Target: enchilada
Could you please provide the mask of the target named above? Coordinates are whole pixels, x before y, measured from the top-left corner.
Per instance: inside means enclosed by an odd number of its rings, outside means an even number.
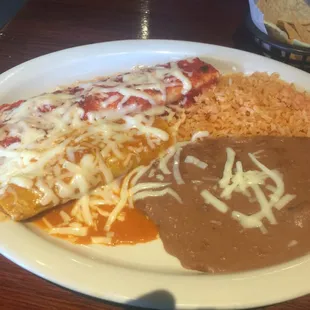
[[[173,122],[175,104],[187,107],[193,97],[199,93],[201,89],[216,83],[219,76],[218,71],[198,58],[194,58],[148,68],[136,69],[130,72],[80,83],[48,93],[10,104],[3,104],[0,108],[0,205],[1,209],[15,220],[22,220],[33,216],[43,211],[72,200],[77,199],[88,193],[97,186],[110,183],[117,177],[126,173],[140,164],[147,164],[174,143],[174,139],[179,121]]]

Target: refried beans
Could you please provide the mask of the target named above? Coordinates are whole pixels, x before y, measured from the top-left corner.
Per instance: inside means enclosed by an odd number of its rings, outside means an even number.
[[[172,156],[167,165],[171,173],[165,175],[160,168],[158,162],[154,163],[151,173],[144,175],[138,182],[170,182],[169,187],[177,193],[183,202],[168,194],[157,197],[147,197],[135,202],[136,207],[146,213],[149,218],[158,226],[160,237],[167,252],[178,258],[185,268],[213,273],[242,271],[259,268],[281,263],[307,254],[310,249],[310,243],[308,239],[310,235],[310,185],[309,164],[310,138],[287,137],[267,137],[235,138],[209,138],[183,146],[180,156],[179,169],[185,184],[177,184],[173,171],[174,160]],[[257,227],[247,228],[231,215],[234,210],[246,215],[250,215],[260,211],[261,207],[250,188],[250,197],[234,191],[229,199],[222,199],[219,181],[222,177],[227,159],[227,148],[231,148],[235,153],[235,162],[240,161],[243,167],[243,171],[253,170],[259,170],[250,157],[249,153],[255,154],[260,163],[281,177],[285,186],[285,193],[292,195],[293,199],[281,209],[274,208],[270,209],[276,221],[273,225],[266,217],[262,219],[264,229]],[[228,210],[224,213],[205,201],[201,194],[204,189],[208,191],[228,206]],[[275,185],[271,178],[267,178],[263,184],[259,185],[266,197],[270,197],[271,192]],[[186,160],[189,155],[207,164],[207,167],[202,167]]]

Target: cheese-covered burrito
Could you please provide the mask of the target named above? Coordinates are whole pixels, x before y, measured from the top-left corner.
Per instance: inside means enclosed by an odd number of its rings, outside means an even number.
[[[147,164],[173,143],[178,123],[171,123],[175,111],[169,105],[177,103],[186,107],[194,96],[198,94],[201,89],[217,82],[219,75],[218,71],[198,58],[194,58],[143,69],[136,69],[130,72],[80,83],[28,99],[0,106],[0,208],[15,220],[22,220],[63,203],[81,197],[97,186],[106,184],[140,164]]]

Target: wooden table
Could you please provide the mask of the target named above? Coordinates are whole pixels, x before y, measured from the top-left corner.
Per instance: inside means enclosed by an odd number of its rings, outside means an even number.
[[[0,31],[0,73],[18,64],[35,57],[69,47],[97,42],[126,39],[177,39],[210,43],[255,51],[249,37],[243,27],[244,17],[248,10],[247,0],[127,0],[29,0],[17,16]],[[124,306],[118,305],[84,296],[52,284],[20,268],[3,257],[0,257],[0,284],[1,290],[0,309],[11,310],[34,310],[38,309],[54,310],[67,309],[108,310],[125,309]],[[310,295],[280,305],[270,306],[266,310],[310,309]]]

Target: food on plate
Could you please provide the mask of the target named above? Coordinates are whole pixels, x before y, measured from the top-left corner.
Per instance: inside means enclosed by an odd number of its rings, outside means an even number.
[[[198,58],[194,58],[141,69],[137,69],[127,73],[96,79],[88,82],[78,83],[70,87],[59,89],[51,93],[47,93],[25,100],[20,100],[11,104],[4,104],[0,106],[1,127],[0,132],[0,151],[1,155],[0,178],[0,208],[15,220],[22,220],[66,202],[79,198],[88,193],[97,186],[110,183],[115,178],[129,171],[140,164],[147,164],[173,143],[178,121],[171,125],[170,120],[174,114],[173,109],[165,107],[169,104],[178,104],[186,108],[203,87],[209,87],[218,80],[218,71]]]
[[[201,172],[207,179],[212,170],[211,159],[221,162],[216,171],[220,174],[225,163],[225,145],[244,141],[240,146],[254,153],[261,150],[257,150],[257,145],[261,140],[273,142],[264,152],[279,159],[276,146],[284,144],[291,139],[290,146],[299,141],[291,137],[299,137],[308,141],[310,134],[308,127],[310,111],[310,98],[307,93],[296,90],[295,86],[281,81],[277,74],[255,73],[249,76],[234,74],[220,77],[219,82],[211,88],[203,90],[201,94],[195,97],[195,104],[182,111],[183,117],[176,137],[179,144],[171,146],[160,158],[162,172],[159,173],[152,168],[152,164],[138,167],[122,178],[115,180],[112,184],[98,188],[89,195],[64,208],[56,209],[39,219],[38,223],[52,235],[67,238],[76,243],[96,243],[112,245],[143,242],[157,238],[157,233],[153,221],[159,228],[160,235],[163,241],[161,221],[165,224],[180,221],[180,217],[170,216],[168,223],[163,216],[167,199],[175,203],[173,207],[180,207],[180,216],[188,217],[188,223],[196,219],[187,213],[194,208],[200,216],[204,209],[199,210],[197,206],[180,203],[185,192],[193,191],[193,183],[188,180],[191,169],[182,174],[182,166],[202,168]],[[181,185],[181,193],[168,186],[178,169],[168,168],[163,163],[163,158],[180,164],[180,173],[178,177],[185,181],[185,185]],[[170,251],[164,241],[167,250],[181,259],[185,267],[196,269],[211,271],[212,267],[207,265],[209,261],[202,267],[195,260],[190,264],[185,262],[189,257],[181,257],[179,253]],[[192,142],[209,136],[220,139],[215,141],[227,141],[222,145],[221,154],[217,155],[218,150],[210,144],[212,140],[206,139],[196,145]],[[148,215],[141,225],[140,235],[136,233],[133,215],[137,213],[140,217],[139,209]],[[227,265],[214,265],[214,272],[242,269],[241,265],[228,267],[232,259],[227,259]],[[236,220],[229,218],[224,222],[231,222],[241,235],[248,234],[246,229]],[[184,160],[186,152],[190,148],[200,149],[194,154],[186,156],[188,163]],[[269,263],[284,261],[288,256],[270,258]],[[202,198],[195,192],[188,196],[192,201]],[[252,228],[250,234],[263,235],[260,229]],[[208,182],[195,179],[199,186],[209,186]],[[244,269],[260,267],[254,260],[252,267],[246,264]],[[154,207],[152,212],[148,209],[152,206],[146,202],[151,200],[158,208]],[[212,209],[211,219],[206,216],[209,222],[218,210]],[[289,153],[289,145],[286,156],[291,157],[294,146]],[[256,136],[266,136],[257,140],[249,139]],[[184,151],[175,148],[182,143]],[[287,209],[276,211],[276,216]],[[148,178],[150,182],[140,182]],[[255,238],[248,241],[256,243]],[[209,147],[202,147],[204,142]],[[184,235],[189,232],[184,228]],[[302,254],[302,249],[295,256]],[[231,137],[226,140],[220,137]],[[220,218],[225,214],[219,213]],[[276,224],[274,230],[279,229]],[[257,158],[261,158],[258,153]]]
[[[177,257],[185,268],[214,273],[247,270],[280,263],[304,255],[310,250],[306,242],[310,224],[307,158],[310,147],[310,95],[281,80],[277,74],[257,73],[248,76],[240,73],[220,76],[217,70],[198,58],[194,58],[148,68],[136,69],[131,72],[80,83],[26,101],[2,106],[2,157],[2,191],[0,201],[1,208],[13,218],[19,220],[42,213],[31,221],[52,235],[79,244],[95,244],[114,245],[144,243],[160,237],[167,252]]]
[[[153,183],[155,187],[137,193],[133,197],[136,201],[135,206],[144,212],[158,226],[160,237],[167,252],[177,257],[185,268],[214,273],[223,272],[233,272],[265,267],[290,260],[308,253],[310,249],[308,238],[310,231],[310,182],[308,168],[308,156],[310,149],[310,139],[303,137],[288,137],[282,138],[266,136],[253,137],[205,138],[198,142],[174,148],[180,152],[178,169],[175,169],[175,157],[165,161],[165,157],[155,162],[149,169],[153,171],[152,175],[144,174],[133,188],[142,188]],[[162,181],[158,180],[158,175],[162,176]],[[160,194],[165,189],[166,195]]]
[[[264,15],[264,21],[269,35],[278,40],[295,45],[297,45],[310,48],[310,34],[309,30],[310,20],[310,3],[306,0],[257,0],[257,6]]]

